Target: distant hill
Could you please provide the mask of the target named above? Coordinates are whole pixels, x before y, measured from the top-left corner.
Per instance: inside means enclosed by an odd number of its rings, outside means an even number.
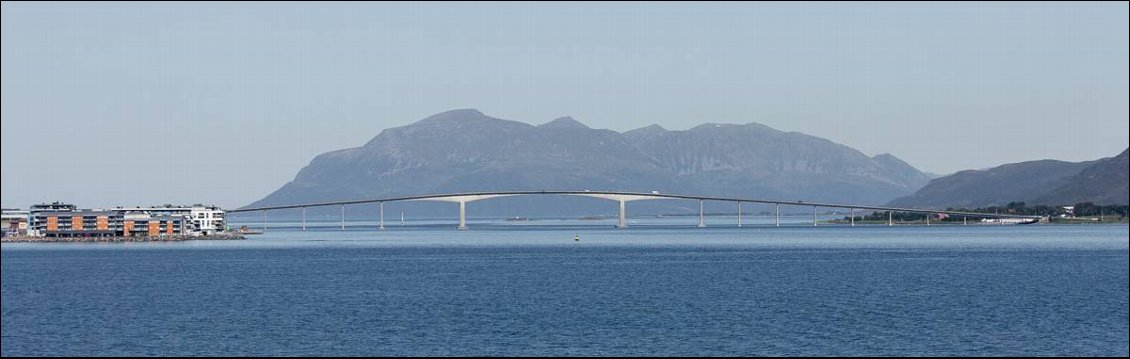
[[[1032,201],[1033,203],[1052,204],[1073,204],[1083,202],[1091,202],[1097,204],[1130,204],[1130,178],[1128,178],[1130,163],[1128,159],[1128,151],[1125,151],[1113,158],[1100,160],[1068,179],[1067,183]]]
[[[473,109],[442,112],[407,126],[387,129],[362,146],[319,154],[286,185],[250,206],[263,206],[402,195],[499,190],[613,190],[676,193],[879,204],[914,191],[929,180],[928,176],[890,154],[869,157],[845,145],[797,132],[783,132],[758,124],[705,124],[686,131],[670,131],[655,125],[623,133],[591,128],[567,116],[538,126],[489,117]],[[512,213],[511,207],[521,207],[525,213],[559,213],[576,205],[578,214],[613,208],[600,200],[570,197],[568,207],[563,202],[509,198],[474,203],[476,213]],[[633,208],[650,208],[646,201]]]
[[[890,154],[869,157],[852,148],[821,138],[797,132],[782,132],[764,125],[753,123],[741,125],[708,123],[683,131],[668,131],[656,126],[626,132],[623,137],[656,165],[667,171],[669,177],[690,180],[694,193],[758,197],[839,201],[855,203],[882,203],[884,198],[897,193],[910,193],[928,181],[929,177]]]
[[[970,208],[1006,205],[1010,202],[1024,202],[1030,205],[1064,205],[1088,202],[1099,204],[1128,204],[1128,175],[1127,150],[1115,157],[1077,163],[1049,160],[1034,161],[1002,165],[988,170],[970,170],[935,179],[912,195],[896,199],[888,204],[893,206],[939,208]]]

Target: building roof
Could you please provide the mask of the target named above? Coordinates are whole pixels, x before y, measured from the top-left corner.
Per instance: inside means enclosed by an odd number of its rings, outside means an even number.
[[[35,213],[38,216],[73,216],[77,215],[88,216],[99,216],[103,215],[108,216],[119,215],[122,213],[119,211],[106,211],[84,210],[77,210],[75,211],[43,211]]]

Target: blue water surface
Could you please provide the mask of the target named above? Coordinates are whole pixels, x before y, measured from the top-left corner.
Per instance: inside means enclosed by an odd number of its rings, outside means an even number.
[[[2,355],[17,355],[602,355],[1128,355],[1128,232],[1127,225],[930,226],[876,226],[766,227],[764,222],[742,228],[715,222],[705,229],[640,222],[625,230],[567,222],[473,223],[470,231],[455,231],[449,224],[398,227],[376,232],[371,224],[339,230],[334,223],[315,224],[307,231],[283,224],[245,241],[197,241],[174,243],[4,244],[2,248]]]

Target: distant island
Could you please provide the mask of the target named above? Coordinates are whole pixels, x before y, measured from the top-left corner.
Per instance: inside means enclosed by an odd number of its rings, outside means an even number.
[[[471,108],[440,113],[406,126],[386,129],[362,146],[323,153],[299,171],[292,181],[248,207],[268,206],[439,193],[453,193],[498,190],[590,189],[696,194],[931,209],[1000,207],[1012,202],[1061,207],[1087,202],[1103,205],[1124,205],[1128,203],[1127,151],[1115,157],[1077,163],[1047,160],[1008,164],[987,170],[969,170],[936,179],[887,153],[869,157],[852,148],[821,138],[796,132],[784,132],[756,123],[738,124],[708,123],[680,132],[653,125],[621,133],[610,130],[591,128],[568,116],[538,125],[493,118]],[[586,198],[556,198],[548,200],[501,198],[472,205],[478,215],[513,215],[514,211],[533,216],[585,215],[595,213],[612,213],[616,210],[603,201]],[[698,204],[672,201],[632,203],[632,213],[647,215],[694,215]],[[444,203],[416,203],[396,209],[414,216],[451,210]],[[706,203],[707,211],[713,213],[733,213],[728,203]],[[376,206],[358,206],[349,210],[352,215],[375,216]],[[754,211],[767,210],[752,205]]]
[[[669,130],[653,125],[625,132],[591,128],[568,116],[538,125],[493,118],[471,108],[440,113],[406,126],[386,129],[362,146],[319,154],[288,183],[264,198],[246,206],[255,207],[431,193],[450,193],[497,190],[591,189],[675,193],[691,193],[722,196],[751,196],[845,203],[880,204],[911,193],[927,182],[931,177],[890,154],[868,156],[850,147],[804,133],[780,131],[758,123],[736,124],[706,123],[687,130]],[[502,198],[485,203],[475,203],[477,214],[512,215],[514,208],[523,208],[522,213],[531,215],[590,214],[610,209],[603,201],[580,198],[564,198],[552,201]],[[634,213],[676,213],[692,206],[674,201],[632,204]],[[419,213],[434,212],[444,204],[418,203]],[[351,213],[373,214],[374,208],[351,208]],[[708,204],[708,211],[728,211],[725,207]]]

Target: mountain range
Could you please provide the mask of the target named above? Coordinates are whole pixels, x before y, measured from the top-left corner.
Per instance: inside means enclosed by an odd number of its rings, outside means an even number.
[[[799,132],[783,132],[758,123],[738,124],[707,123],[684,131],[667,130],[657,125],[624,132],[591,128],[567,116],[537,126],[488,116],[476,110],[462,109],[433,115],[410,125],[386,129],[362,146],[319,154],[288,183],[249,207],[408,195],[501,190],[603,190],[676,193],[772,199],[881,204],[912,193],[929,181],[930,177],[889,153],[871,157],[847,146]],[[476,213],[512,215],[515,207],[528,214],[593,213],[615,212],[614,206],[597,199],[571,197],[546,201],[521,197],[475,202]],[[661,212],[698,207],[696,203],[670,203],[679,201],[645,201],[632,204],[636,212]]]
[[[1008,164],[985,170],[967,170],[933,180],[912,195],[900,198],[888,203],[892,206],[926,208],[973,208],[1006,205],[1010,202],[1024,202],[1029,205],[1071,205],[1083,202],[1090,202],[1103,205],[1112,204],[1127,204],[1130,191],[1128,149],[1117,156],[1084,162],[1068,162],[1053,160],[1042,160]]]

